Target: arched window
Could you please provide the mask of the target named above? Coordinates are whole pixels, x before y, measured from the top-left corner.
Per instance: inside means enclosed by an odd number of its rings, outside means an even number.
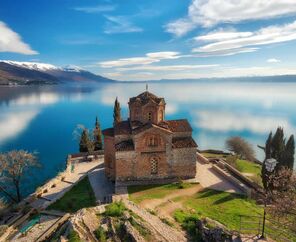
[[[162,109],[160,112],[160,121],[163,121],[164,119],[164,111]]]
[[[149,136],[148,139],[148,146],[157,146],[158,144],[158,138],[155,136]]]
[[[148,121],[152,121],[152,112],[148,112]]]
[[[158,172],[158,158],[154,157],[153,156],[150,160],[151,170],[151,174],[157,174]]]

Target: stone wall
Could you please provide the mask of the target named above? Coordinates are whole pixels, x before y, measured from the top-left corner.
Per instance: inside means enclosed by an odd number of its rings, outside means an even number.
[[[172,149],[173,158],[172,163],[172,165],[173,175],[182,178],[192,178],[196,176],[196,148],[181,148],[177,149]]]
[[[193,178],[196,174],[196,148],[186,148],[172,149],[172,134],[161,129],[155,128],[151,128],[146,131],[134,136],[135,151],[116,151],[116,164],[115,168],[116,174],[115,176],[117,181],[147,180],[164,179],[177,177],[178,178]],[[157,162],[157,172],[153,175],[152,168],[152,161],[154,158]],[[149,137],[154,137],[158,144],[154,146],[149,146]]]
[[[104,146],[105,150],[104,155],[104,162],[105,172],[106,176],[113,180],[115,179],[115,145],[114,138],[109,136],[105,136],[104,139]]]
[[[140,103],[135,103],[129,104],[130,116],[131,121],[137,120],[135,121],[140,121],[143,123],[145,123],[149,121],[148,118],[148,113],[150,112],[152,115],[152,120],[150,120],[154,123],[158,123],[164,120],[165,116],[165,104],[161,104],[159,105],[152,102],[150,102],[142,107]]]

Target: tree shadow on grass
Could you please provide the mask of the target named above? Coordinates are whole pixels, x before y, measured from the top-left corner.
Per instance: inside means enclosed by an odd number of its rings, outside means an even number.
[[[229,194],[219,199],[214,202],[213,201],[213,205],[217,205],[230,201],[234,199],[236,199],[236,197],[229,193]]]
[[[217,195],[222,193],[222,192],[210,189],[205,189],[197,193],[197,198],[205,198]]]

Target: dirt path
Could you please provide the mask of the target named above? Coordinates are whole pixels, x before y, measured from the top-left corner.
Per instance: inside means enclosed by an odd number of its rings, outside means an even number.
[[[132,202],[128,200],[123,200],[123,203],[124,201],[126,207],[135,213],[143,219],[152,226],[155,231],[157,231],[158,234],[163,237],[164,241],[171,242],[176,242],[176,241],[180,242],[187,241],[187,238],[186,238],[184,233],[164,223],[156,216],[151,214],[145,210],[141,208]]]
[[[145,200],[140,203],[140,206],[146,209],[151,209],[153,210],[162,204],[163,204],[177,197],[188,196],[194,195],[196,193],[203,189],[200,185],[197,184],[192,187],[178,190],[173,192],[173,193],[168,195],[163,198],[159,199],[149,199]]]

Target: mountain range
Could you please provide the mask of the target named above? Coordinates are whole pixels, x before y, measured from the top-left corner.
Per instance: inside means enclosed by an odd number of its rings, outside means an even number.
[[[114,82],[114,80],[109,79],[99,75],[94,74],[90,72],[75,66],[59,67],[50,64],[31,62],[22,62],[12,61],[0,60],[0,85],[23,85],[46,84],[55,84],[71,82]]]

